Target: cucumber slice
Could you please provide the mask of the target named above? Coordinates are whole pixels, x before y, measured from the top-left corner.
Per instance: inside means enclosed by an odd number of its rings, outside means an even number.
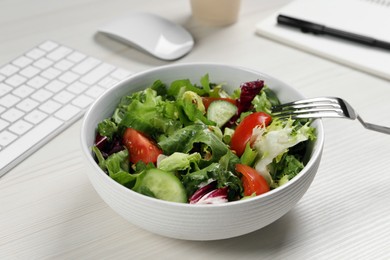
[[[173,174],[159,169],[149,169],[144,174],[136,185],[135,184],[134,190],[145,195],[154,197],[158,199],[175,202],[179,202],[186,203],[187,199],[186,191],[183,185],[179,179]]]
[[[216,100],[212,102],[211,102],[208,108],[207,113],[207,118],[212,121],[216,123],[218,127],[221,127],[229,121],[237,112],[237,107],[233,104],[227,101],[221,100]]]

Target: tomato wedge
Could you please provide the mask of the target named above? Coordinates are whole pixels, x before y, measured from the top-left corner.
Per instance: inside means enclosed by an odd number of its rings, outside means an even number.
[[[247,143],[250,139],[252,135],[252,130],[257,126],[265,126],[269,125],[272,119],[271,116],[266,113],[262,112],[255,112],[245,117],[236,128],[231,140],[231,149],[235,151],[238,156],[242,155],[245,149]]]
[[[209,107],[210,103],[217,100],[221,100],[229,102],[235,105],[236,105],[236,100],[231,98],[226,98],[210,97],[202,97],[202,100],[204,107],[205,105],[206,111],[208,107]]]
[[[157,158],[162,152],[162,151],[153,140],[148,137],[142,133],[132,128],[127,128],[124,133],[122,142],[126,147],[129,153],[129,161],[133,163],[137,163],[138,161],[142,161],[145,163],[157,163]]]
[[[241,173],[243,175],[241,179],[243,184],[244,191],[244,195],[246,196],[250,196],[255,193],[257,195],[259,195],[267,192],[271,189],[270,188],[267,182],[264,177],[259,174],[256,170],[249,166],[242,164],[236,164],[236,171]]]

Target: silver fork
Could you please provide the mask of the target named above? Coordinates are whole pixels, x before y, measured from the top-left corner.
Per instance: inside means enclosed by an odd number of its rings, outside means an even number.
[[[361,124],[367,129],[376,131],[387,134],[390,134],[390,127],[382,126],[365,122],[357,113],[352,107],[352,106],[342,99],[337,97],[319,97],[313,98],[300,100],[279,105],[272,108],[272,115],[275,117],[284,118],[288,117],[295,118],[346,118],[354,120],[358,119]]]

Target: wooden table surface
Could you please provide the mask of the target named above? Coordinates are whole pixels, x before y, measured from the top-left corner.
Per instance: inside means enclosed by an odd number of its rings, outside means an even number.
[[[17,166],[0,179],[0,259],[390,259],[390,172],[389,168],[390,150],[390,136],[366,130],[356,121],[336,119],[325,119],[325,147],[320,169],[312,185],[301,201],[287,214],[272,224],[256,232],[239,237],[220,241],[198,242],[177,240],[163,237],[145,231],[125,221],[106,205],[91,186],[85,172],[91,170],[82,156],[79,139],[81,122],[77,122]],[[172,63],[203,62],[215,62],[244,66],[265,72],[291,85],[309,97],[328,95],[343,97],[353,105],[363,118],[369,121],[390,126],[390,82],[295,49],[259,36],[255,34],[255,24],[290,1],[286,0],[242,0],[239,21],[234,25],[226,27],[207,27],[193,20],[188,0],[142,0],[114,0],[110,1],[94,0],[2,0],[0,4],[0,63],[4,64],[36,45],[46,40],[53,40],[134,72]],[[190,54],[179,60],[172,62],[161,61],[96,33],[97,27],[131,11],[144,11],[158,14],[184,26],[192,33],[196,41],[195,47]]]

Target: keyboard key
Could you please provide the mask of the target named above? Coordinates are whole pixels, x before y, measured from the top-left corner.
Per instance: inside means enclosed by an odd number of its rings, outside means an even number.
[[[91,70],[99,64],[102,62],[97,59],[89,57],[74,67],[72,70],[73,71],[79,74],[84,74]]]
[[[23,120],[19,120],[10,127],[9,128],[10,131],[18,135],[24,134],[26,132],[33,127],[33,125]]]
[[[75,94],[79,94],[85,91],[88,87],[87,85],[82,83],[78,81],[70,85],[67,89],[68,90],[73,93]]]
[[[89,97],[84,95],[80,95],[72,101],[72,104],[84,109],[85,108],[86,108],[95,100]]]
[[[67,59],[76,63],[77,63],[81,61],[85,58],[86,58],[86,55],[76,51],[72,53],[67,57]]]
[[[39,44],[39,48],[40,48],[48,52],[53,50],[59,46],[57,43],[51,41],[47,41],[45,42],[40,45]]]
[[[0,83],[0,97],[4,95],[13,89],[11,88],[13,87],[11,87],[4,83]]]
[[[55,78],[61,74],[62,72],[59,70],[52,68],[48,68],[48,69],[42,72],[41,75],[42,76],[46,78],[47,79],[51,80]]]
[[[75,96],[76,95],[72,94],[69,92],[65,90],[63,91],[62,91],[53,97],[54,100],[59,102],[63,104],[65,104],[72,100]]]
[[[8,78],[5,82],[11,86],[16,87],[22,84],[27,81],[27,78],[21,76],[17,74],[14,75]]]
[[[55,116],[60,119],[64,121],[66,121],[70,119],[76,115],[81,111],[81,109],[77,107],[70,104],[68,104],[55,113]]]
[[[45,113],[36,109],[26,115],[24,119],[29,122],[33,124],[37,124],[47,117],[48,115]]]
[[[61,121],[55,118],[49,118],[40,124],[33,128],[24,135],[18,138],[11,144],[1,151],[0,156],[0,169],[3,169],[17,158],[21,158],[21,155],[35,146],[40,142],[48,139],[48,136],[61,127],[63,124]]]
[[[23,68],[29,65],[33,62],[33,60],[25,56],[22,56],[18,58],[13,61],[12,64],[18,66],[19,68]]]
[[[7,127],[10,123],[4,120],[0,119],[0,131],[1,131]]]
[[[44,89],[41,89],[39,90],[30,96],[34,99],[39,102],[41,102],[45,101],[50,98],[53,94],[53,93]]]
[[[3,131],[1,132],[0,133],[0,146],[5,146],[12,142],[13,141],[17,138],[17,135],[10,133],[12,132],[7,131]]]
[[[12,92],[15,95],[21,98],[24,98],[28,96],[33,92],[34,92],[34,89],[26,85],[21,85]]]
[[[28,112],[30,111],[39,105],[39,103],[29,98],[26,98],[16,105],[17,108],[23,111]]]
[[[11,94],[8,94],[4,96],[5,97],[0,98],[0,104],[5,107],[8,108],[12,107],[14,105],[21,100],[17,97]]]
[[[67,84],[63,82],[57,80],[53,80],[55,81],[52,81],[45,86],[45,88],[55,93],[59,92],[61,90],[65,87],[67,86]]]
[[[6,76],[10,76],[17,72],[18,70],[19,72],[19,68],[11,64],[8,64],[6,65],[1,68],[0,69],[0,73]]]
[[[34,66],[40,69],[45,69],[52,65],[54,62],[44,57],[40,59],[33,63]]]
[[[39,109],[48,114],[51,114],[56,111],[63,106],[59,103],[52,100],[48,100],[40,106],[39,105]]]
[[[37,48],[35,48],[33,49],[27,53],[26,52],[26,56],[35,60],[45,55],[46,53],[44,51]]]
[[[60,70],[63,71],[69,70],[74,64],[73,62],[66,60],[61,60],[54,65],[55,68]]]
[[[43,87],[48,81],[48,80],[40,76],[37,76],[33,78],[27,82],[28,85],[34,87],[36,89]]]
[[[1,118],[6,120],[11,123],[16,121],[24,115],[25,113],[15,108],[11,108],[9,109],[1,115]]]
[[[56,49],[47,55],[46,57],[54,61],[57,61],[63,58],[72,52],[72,50],[71,49],[64,46],[60,46],[60,47]]]
[[[107,89],[108,88],[112,86],[118,82],[118,80],[113,78],[109,76],[104,78],[98,83],[98,85],[103,87]]]
[[[80,81],[89,85],[95,84],[98,81],[106,75],[115,69],[115,67],[114,66],[109,64],[103,63],[91,71],[85,76],[80,79]]]
[[[39,72],[40,74],[40,70],[39,69],[32,66],[29,66],[25,68],[19,72],[22,76],[24,76],[28,78],[30,78],[38,74]]]
[[[119,80],[121,80],[131,75],[132,73],[130,71],[123,69],[119,68],[117,69],[110,75]]]
[[[105,89],[98,86],[94,86],[92,87],[85,92],[88,96],[95,98],[99,97],[105,90]]]
[[[70,71],[68,71],[66,72],[58,78],[62,81],[69,84],[73,82],[80,77],[76,74]]]

